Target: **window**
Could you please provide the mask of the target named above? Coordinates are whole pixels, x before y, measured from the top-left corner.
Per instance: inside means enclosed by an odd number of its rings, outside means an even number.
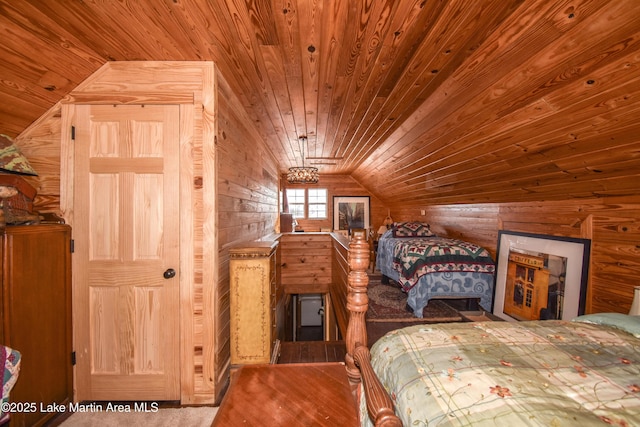
[[[327,189],[308,189],[308,217],[311,219],[327,219]]]
[[[305,218],[305,189],[287,189],[286,192],[289,211],[293,216],[295,218]]]
[[[311,219],[325,219],[328,217],[327,202],[328,193],[327,189],[286,189],[286,193],[289,211],[292,214],[294,218]]]

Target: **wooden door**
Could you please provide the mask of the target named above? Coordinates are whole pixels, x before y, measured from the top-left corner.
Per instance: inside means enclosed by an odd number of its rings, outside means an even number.
[[[74,303],[77,364],[76,399],[81,400],[176,400],[180,399],[179,344],[179,106],[126,106],[86,105],[76,107],[76,132],[74,146]]]

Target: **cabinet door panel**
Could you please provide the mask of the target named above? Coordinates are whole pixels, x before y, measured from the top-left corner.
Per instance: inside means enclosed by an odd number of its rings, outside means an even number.
[[[3,242],[3,328],[4,344],[21,352],[21,368],[18,380],[10,395],[12,402],[35,402],[39,411],[41,402],[44,406],[54,403],[65,405],[71,401],[73,396],[72,360],[71,289],[70,227],[63,225],[27,225],[6,227]],[[36,412],[32,413],[12,413],[10,426],[28,426],[41,425],[54,414]]]

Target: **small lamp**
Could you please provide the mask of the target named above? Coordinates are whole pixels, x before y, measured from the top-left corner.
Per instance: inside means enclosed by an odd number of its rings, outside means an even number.
[[[387,216],[383,222],[387,229],[390,229],[393,224],[393,220],[390,216],[390,210],[388,210],[388,214]]]
[[[640,316],[640,286],[636,286],[635,288],[634,286],[634,296],[630,311],[629,310],[629,315]]]

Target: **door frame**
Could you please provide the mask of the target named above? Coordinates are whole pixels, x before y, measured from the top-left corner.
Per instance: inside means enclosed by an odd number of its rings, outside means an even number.
[[[74,219],[73,193],[74,163],[74,145],[72,127],[75,121],[75,104],[132,104],[130,91],[139,97],[142,91],[145,97],[138,104],[178,104],[180,109],[180,184],[180,312],[180,400],[182,404],[214,404],[224,387],[225,367],[220,367],[216,357],[220,352],[216,341],[217,319],[218,248],[217,239],[217,158],[215,146],[216,125],[215,118],[215,96],[216,78],[213,63],[197,63],[183,62],[178,64],[170,63],[135,63],[124,65],[138,68],[197,67],[200,71],[199,91],[186,89],[183,85],[174,92],[154,92],[153,88],[166,82],[156,80],[162,73],[149,77],[150,81],[146,82],[147,90],[141,90],[139,81],[135,88],[127,87],[120,93],[112,92],[104,93],[92,92],[90,83],[86,82],[61,103],[61,138],[60,209],[65,221],[73,227]],[[95,72],[97,82],[109,72]],[[166,77],[175,79],[175,74]],[[107,63],[105,67],[116,67]],[[118,68],[116,74],[123,72]],[[198,246],[202,248],[197,254]]]

